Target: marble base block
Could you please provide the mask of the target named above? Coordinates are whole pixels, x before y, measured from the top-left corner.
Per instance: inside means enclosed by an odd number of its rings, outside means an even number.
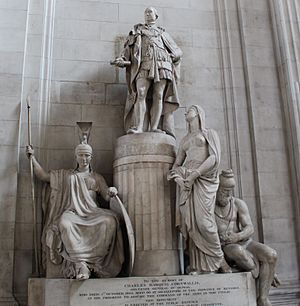
[[[167,175],[175,159],[175,138],[164,134],[150,133],[127,135],[118,138],[115,146],[114,165],[114,185],[119,189],[119,195],[127,210],[132,223],[135,235],[136,251],[135,262],[132,275],[138,276],[179,275],[179,267],[176,234],[174,223],[174,210],[175,206],[170,183],[167,179]]]
[[[194,276],[187,276],[134,277],[126,278],[100,279],[90,279],[85,281],[81,281],[61,279],[29,279],[29,297],[28,306],[105,306],[115,305],[126,306],[152,306],[159,305],[164,306],[168,305],[211,306],[256,306],[256,299],[255,282],[250,273],[235,273],[231,274],[209,274]]]

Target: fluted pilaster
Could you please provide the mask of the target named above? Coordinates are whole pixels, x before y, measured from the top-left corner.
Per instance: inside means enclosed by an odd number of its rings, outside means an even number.
[[[120,137],[117,141],[115,152],[114,171],[114,185],[118,188],[120,197],[128,211],[135,232],[136,246],[136,256],[133,274],[141,276],[148,275],[167,275],[178,274],[178,260],[176,240],[176,234],[174,224],[174,198],[172,198],[171,186],[167,179],[167,174],[173,163],[175,158],[175,140],[171,137],[167,135],[154,133],[144,133],[136,135],[127,135]]]

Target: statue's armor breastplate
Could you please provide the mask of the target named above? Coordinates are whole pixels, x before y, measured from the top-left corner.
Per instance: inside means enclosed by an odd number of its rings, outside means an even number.
[[[162,35],[161,31],[156,28],[144,28],[141,32],[142,38],[141,49],[142,65],[142,69],[150,70],[153,63],[157,65],[159,69],[164,68],[172,71],[172,61],[170,55],[167,50],[163,42]]]
[[[91,191],[95,191],[96,193],[97,189],[97,183],[94,177],[90,175],[86,177],[85,176],[84,180],[88,190]]]
[[[93,174],[91,173],[77,173],[77,175],[81,176],[83,179],[88,190],[90,195],[95,202],[96,200],[96,194],[98,191],[98,187],[97,182]]]

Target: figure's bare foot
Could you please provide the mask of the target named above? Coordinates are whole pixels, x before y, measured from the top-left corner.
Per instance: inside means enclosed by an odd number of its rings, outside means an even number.
[[[277,273],[276,275],[275,273],[274,278],[271,285],[274,287],[276,287],[276,288],[280,286],[281,284],[280,278],[279,280]]]
[[[223,260],[220,267],[220,272],[223,273],[232,273],[232,269],[231,268],[228,264],[224,258]]]
[[[78,280],[84,280],[89,279],[89,276],[90,275],[81,273],[77,275],[76,278]]]
[[[76,274],[76,279],[79,280],[84,280],[89,279],[89,278],[91,274],[91,273],[85,262],[80,262],[82,263],[79,263],[77,267],[78,271],[77,276]]]
[[[257,306],[272,306],[272,305],[268,298],[266,297],[259,297],[257,300]]]
[[[135,134],[142,133],[144,132],[140,129],[135,128],[137,127],[134,127],[130,128],[128,131],[127,129],[127,134]]]

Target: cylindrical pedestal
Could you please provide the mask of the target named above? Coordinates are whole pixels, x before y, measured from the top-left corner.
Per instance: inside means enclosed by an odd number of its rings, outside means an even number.
[[[168,172],[175,160],[175,139],[168,135],[148,132],[140,134],[126,135],[118,138],[115,148],[114,173],[114,185],[118,188],[120,197],[128,211],[135,232],[136,250],[135,262],[132,275],[139,276],[175,275],[179,273],[179,269],[178,254],[174,221],[174,212],[175,208],[174,199],[171,195],[171,187],[167,179]]]

